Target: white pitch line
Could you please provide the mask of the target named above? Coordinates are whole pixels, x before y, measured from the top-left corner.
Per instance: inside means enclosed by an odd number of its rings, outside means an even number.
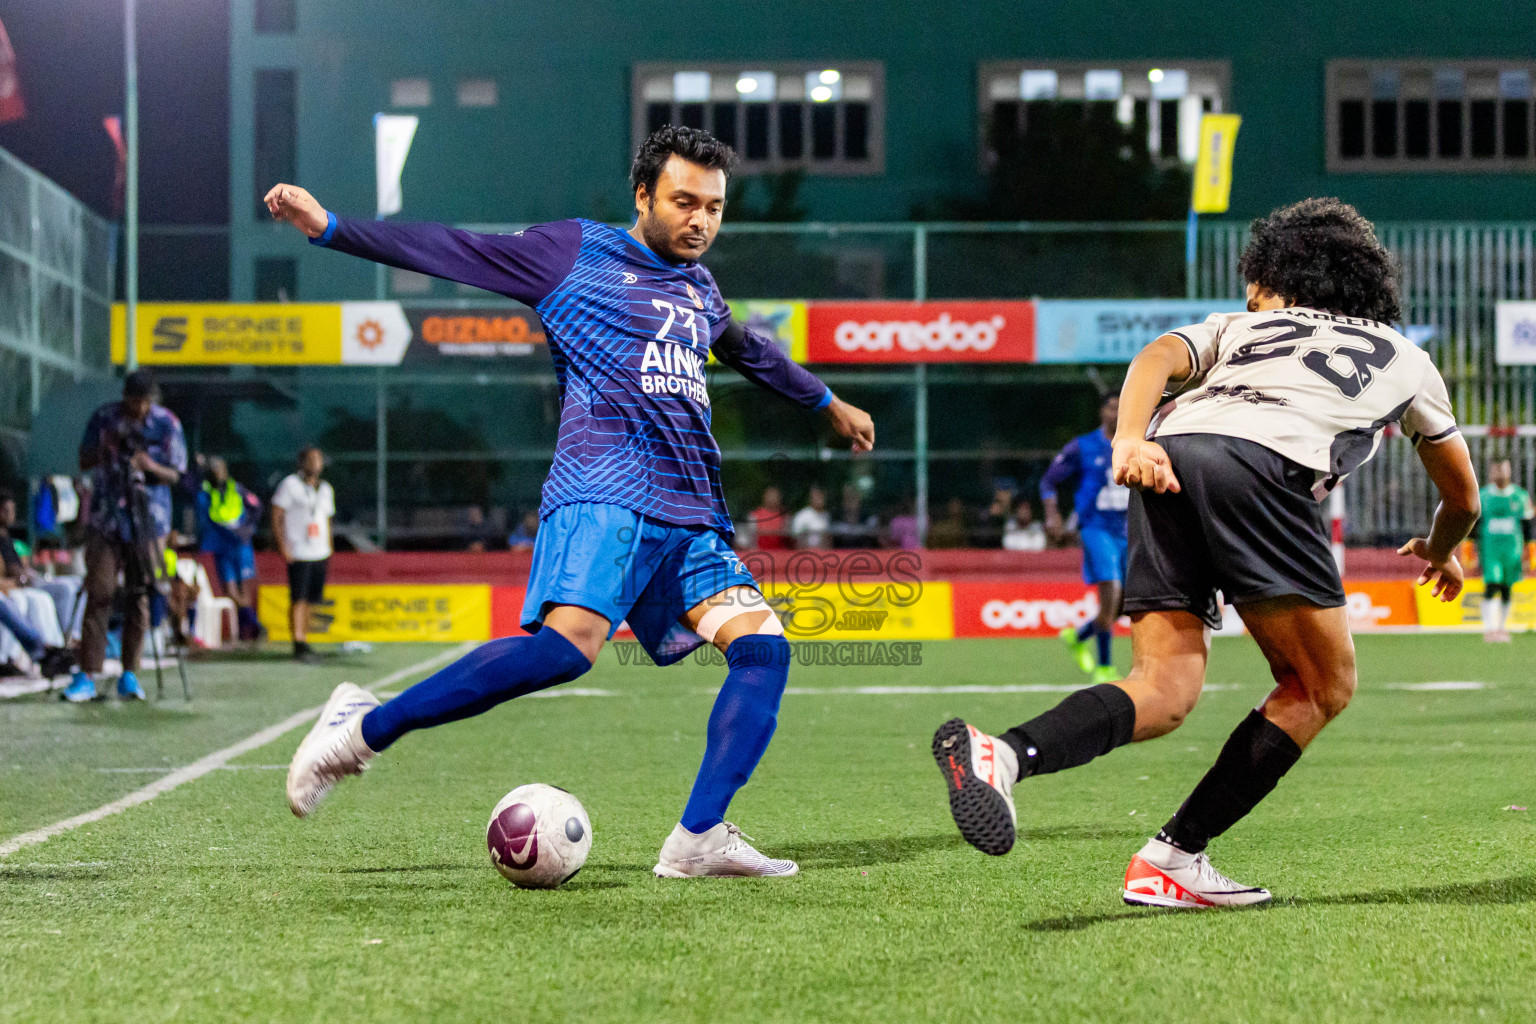
[[[233,745],[212,753],[187,766],[177,769],[126,795],[95,809],[15,837],[0,843],[0,857],[5,857],[25,847],[41,843],[55,836],[126,810],[221,768],[229,761],[272,742],[316,717],[324,705],[299,712]],[[365,688],[371,691],[385,687],[459,657],[475,646],[471,641],[375,680]]]
[[[1436,681],[1417,683],[1393,683],[1385,684],[1383,688],[1408,691],[1462,691],[1481,690],[1487,687],[1486,683],[1479,681]]]

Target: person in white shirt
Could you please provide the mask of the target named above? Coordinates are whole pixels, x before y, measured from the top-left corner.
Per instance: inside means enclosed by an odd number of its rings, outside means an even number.
[[[287,564],[290,599],[290,617],[295,659],[310,665],[318,659],[306,641],[310,605],[323,602],[329,557],[332,553],[331,519],[335,516],[334,492],[330,484],[321,479],[325,459],[319,448],[309,445],[298,454],[298,470],[280,483],[272,498],[273,532],[280,553]]]
[[[826,507],[826,495],[821,487],[813,485],[809,491],[806,507],[798,511],[792,520],[791,531],[795,540],[795,546],[800,549],[829,547],[829,539],[831,519]]]

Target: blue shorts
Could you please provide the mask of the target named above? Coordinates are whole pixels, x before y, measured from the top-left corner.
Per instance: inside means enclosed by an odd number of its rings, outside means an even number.
[[[1122,582],[1125,577],[1127,554],[1127,536],[1125,532],[1086,527],[1080,531],[1083,555],[1082,567],[1084,581],[1089,584],[1104,582]]]
[[[213,555],[217,579],[222,583],[232,583],[237,584],[256,577],[253,547],[249,544],[222,544],[205,550]]]
[[[552,605],[576,605],[593,611],[610,620],[609,639],[625,620],[652,659],[659,665],[674,663],[705,641],[680,621],[685,612],[715,594],[734,586],[756,587],[757,583],[720,534],[707,527],[671,525],[616,505],[581,502],[558,507],[544,519],[536,535],[530,578],[521,620],[525,629],[537,628]]]

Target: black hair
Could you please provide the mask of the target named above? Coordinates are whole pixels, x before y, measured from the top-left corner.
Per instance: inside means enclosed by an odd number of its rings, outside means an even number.
[[[17,498],[14,492],[5,488],[0,488],[0,507],[9,502],[17,502]]]
[[[128,399],[153,398],[158,395],[158,385],[153,375],[147,370],[140,369],[127,374],[123,383],[123,397]]]
[[[296,460],[297,464],[301,466],[310,452],[322,452],[318,445],[309,444],[300,448],[297,454]]]
[[[1390,324],[1401,322],[1396,260],[1378,241],[1373,226],[1354,207],[1335,198],[1311,198],[1276,210],[1251,222],[1251,238],[1238,263],[1243,279],[1278,295],[1291,304]]]
[[[665,125],[652,133],[641,145],[633,161],[630,177],[633,191],[637,192],[643,185],[652,198],[661,172],[670,157],[676,155],[689,162],[709,169],[722,171],[728,179],[735,168],[736,156],[731,147],[723,143],[704,130],[674,125]]]

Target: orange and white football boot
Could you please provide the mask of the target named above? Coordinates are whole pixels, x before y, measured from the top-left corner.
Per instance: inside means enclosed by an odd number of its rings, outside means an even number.
[[[1241,885],[1216,870],[1205,853],[1191,854],[1154,837],[1133,857],[1126,872],[1122,896],[1126,904],[1159,907],[1206,909],[1220,907],[1249,905],[1268,901],[1272,895],[1266,889]]]

